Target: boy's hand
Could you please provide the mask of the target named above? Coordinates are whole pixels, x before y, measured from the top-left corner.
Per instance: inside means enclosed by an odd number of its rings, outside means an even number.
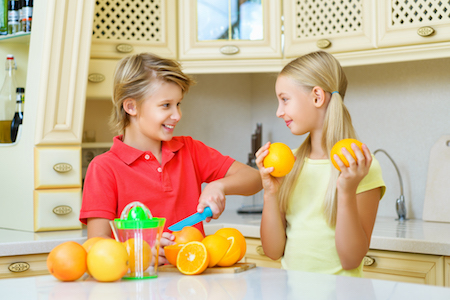
[[[160,245],[158,261],[158,265],[168,264],[169,263],[165,256],[164,247],[166,246],[175,244],[174,239],[175,241],[175,236],[172,234],[168,232],[163,232],[163,233],[160,240]],[[155,255],[155,253],[152,254]]]
[[[218,181],[213,181],[206,186],[203,190],[201,194],[199,199],[199,203],[197,209],[198,212],[203,212],[204,208],[208,206],[210,207],[213,214],[212,218],[208,217],[205,221],[209,223],[211,219],[217,219],[221,214],[225,208],[225,193],[223,185]]]

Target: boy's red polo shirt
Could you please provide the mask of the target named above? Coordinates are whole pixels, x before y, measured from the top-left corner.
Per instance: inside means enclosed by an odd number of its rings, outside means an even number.
[[[175,137],[170,141],[162,143],[162,164],[158,162],[151,152],[138,150],[123,143],[120,135],[113,139],[113,145],[109,151],[94,158],[89,165],[84,182],[82,207],[80,214],[80,221],[86,225],[87,218],[96,217],[110,219],[118,218],[126,205],[134,201],[142,202],[149,208],[153,216],[166,218],[164,231],[168,231],[167,227],[196,212],[202,184],[204,182],[210,182],[224,177],[234,160],[228,156],[224,156],[216,150],[190,137]],[[204,233],[202,223],[196,225]]]

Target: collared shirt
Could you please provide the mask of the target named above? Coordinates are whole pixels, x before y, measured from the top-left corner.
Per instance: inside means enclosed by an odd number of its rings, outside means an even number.
[[[234,160],[228,156],[224,156],[216,150],[190,137],[174,137],[169,142],[162,141],[162,156],[161,165],[150,151],[142,151],[122,143],[122,136],[116,136],[113,141],[113,145],[109,151],[94,158],[89,165],[84,182],[82,207],[80,214],[80,221],[85,224],[88,218],[103,218],[110,219],[119,218],[124,207],[131,202],[138,201],[146,205],[154,217],[166,218],[164,231],[168,231],[167,227],[196,212],[202,183],[208,183],[224,177]],[[200,223],[195,226],[203,232],[203,225]]]

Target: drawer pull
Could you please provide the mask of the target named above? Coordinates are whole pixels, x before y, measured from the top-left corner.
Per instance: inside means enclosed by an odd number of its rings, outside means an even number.
[[[432,27],[426,26],[422,27],[420,27],[417,31],[418,35],[423,37],[427,37],[432,35],[436,32],[435,31]]]
[[[89,74],[88,79],[89,82],[95,83],[99,83],[104,81],[105,80],[105,76],[103,74],[97,73],[91,73],[93,74]]]
[[[231,45],[227,45],[220,48],[220,52],[223,54],[228,55],[233,55],[238,53],[240,49],[236,46]]]
[[[263,249],[262,245],[258,245],[256,248],[256,252],[260,255],[262,256],[266,256]]]
[[[317,47],[321,49],[325,49],[330,47],[331,46],[331,42],[329,40],[325,39],[321,39],[316,42]]]
[[[64,205],[60,205],[62,206],[58,206],[53,209],[53,213],[55,213],[57,215],[66,215],[72,212],[72,208],[70,206]]]
[[[375,259],[369,256],[365,256],[363,260],[364,262],[364,266],[370,266],[374,264],[375,263]]]
[[[129,44],[120,44],[116,46],[116,50],[119,52],[124,53],[129,53],[133,51],[133,46]]]
[[[55,164],[53,167],[54,170],[59,173],[66,173],[72,170],[72,166],[70,164],[66,163],[57,163],[59,164]]]
[[[16,273],[24,272],[28,270],[29,270],[30,266],[28,263],[24,262],[17,262],[15,263],[11,263],[8,267],[9,271]]]

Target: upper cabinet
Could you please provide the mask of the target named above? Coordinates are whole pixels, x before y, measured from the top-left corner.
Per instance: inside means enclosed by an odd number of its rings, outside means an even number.
[[[430,1],[424,0],[410,1],[404,0],[402,1],[379,1],[378,3],[380,14],[380,19],[378,25],[378,43],[379,47],[386,47],[423,44],[441,42],[448,42],[450,39],[450,1]]]
[[[152,52],[167,58],[177,58],[176,45],[176,24],[177,24],[175,0],[122,1],[100,0],[96,0],[95,4],[91,53],[91,58],[113,58],[118,59],[131,54],[145,52]]]
[[[342,1],[300,1],[284,0],[283,4],[283,8],[285,19],[284,27],[285,37],[285,57],[294,57],[314,51],[321,50],[325,50],[332,53],[361,50],[371,49],[375,48],[375,5],[373,0],[364,0],[354,1],[350,0]]]
[[[250,59],[282,58],[281,39],[281,4],[279,0],[249,0],[245,1],[229,0],[185,0],[179,2],[179,60],[215,60]]]

